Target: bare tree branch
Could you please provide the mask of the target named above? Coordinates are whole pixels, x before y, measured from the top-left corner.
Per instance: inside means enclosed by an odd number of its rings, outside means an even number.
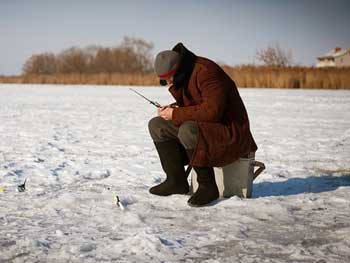
[[[280,44],[276,44],[273,46],[268,46],[267,48],[258,50],[256,52],[256,58],[260,61],[269,66],[277,66],[282,67],[291,66],[293,62],[292,56],[292,52],[290,50],[288,51],[283,50],[279,45]]]

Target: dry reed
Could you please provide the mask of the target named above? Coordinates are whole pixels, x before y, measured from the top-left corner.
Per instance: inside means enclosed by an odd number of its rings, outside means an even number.
[[[318,68],[296,67],[273,67],[245,65],[235,67],[223,66],[223,68],[236,83],[238,87],[277,88],[324,89],[350,89],[350,68]],[[45,84],[79,84],[102,85],[133,85],[152,86],[159,85],[157,78],[154,74],[147,74],[139,73],[135,74],[107,73],[100,73],[98,74],[65,74],[41,75],[0,76],[0,83]]]

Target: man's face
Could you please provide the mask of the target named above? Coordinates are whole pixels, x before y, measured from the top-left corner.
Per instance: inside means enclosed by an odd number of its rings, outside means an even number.
[[[171,76],[167,78],[166,79],[168,85],[172,85],[173,83],[173,76]]]

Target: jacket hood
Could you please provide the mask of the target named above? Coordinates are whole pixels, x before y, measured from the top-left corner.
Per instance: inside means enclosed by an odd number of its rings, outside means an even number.
[[[172,50],[180,54],[180,60],[177,71],[174,75],[173,85],[174,85],[176,89],[178,89],[182,87],[186,87],[193,71],[197,57],[194,53],[187,49],[182,43],[179,43],[174,46]]]

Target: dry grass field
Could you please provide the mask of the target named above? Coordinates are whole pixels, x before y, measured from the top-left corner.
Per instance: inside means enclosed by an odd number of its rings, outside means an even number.
[[[236,83],[238,87],[276,88],[299,89],[350,89],[350,68],[322,68],[300,67],[282,67],[260,66],[245,65],[232,67],[228,66],[223,66],[224,69]],[[105,73],[91,74],[85,73],[81,74],[75,73],[70,74],[32,75],[6,76],[0,76],[0,83],[43,84],[80,84],[103,85],[131,85],[154,86],[159,85],[157,78],[154,74],[136,73],[137,74],[123,73]]]

